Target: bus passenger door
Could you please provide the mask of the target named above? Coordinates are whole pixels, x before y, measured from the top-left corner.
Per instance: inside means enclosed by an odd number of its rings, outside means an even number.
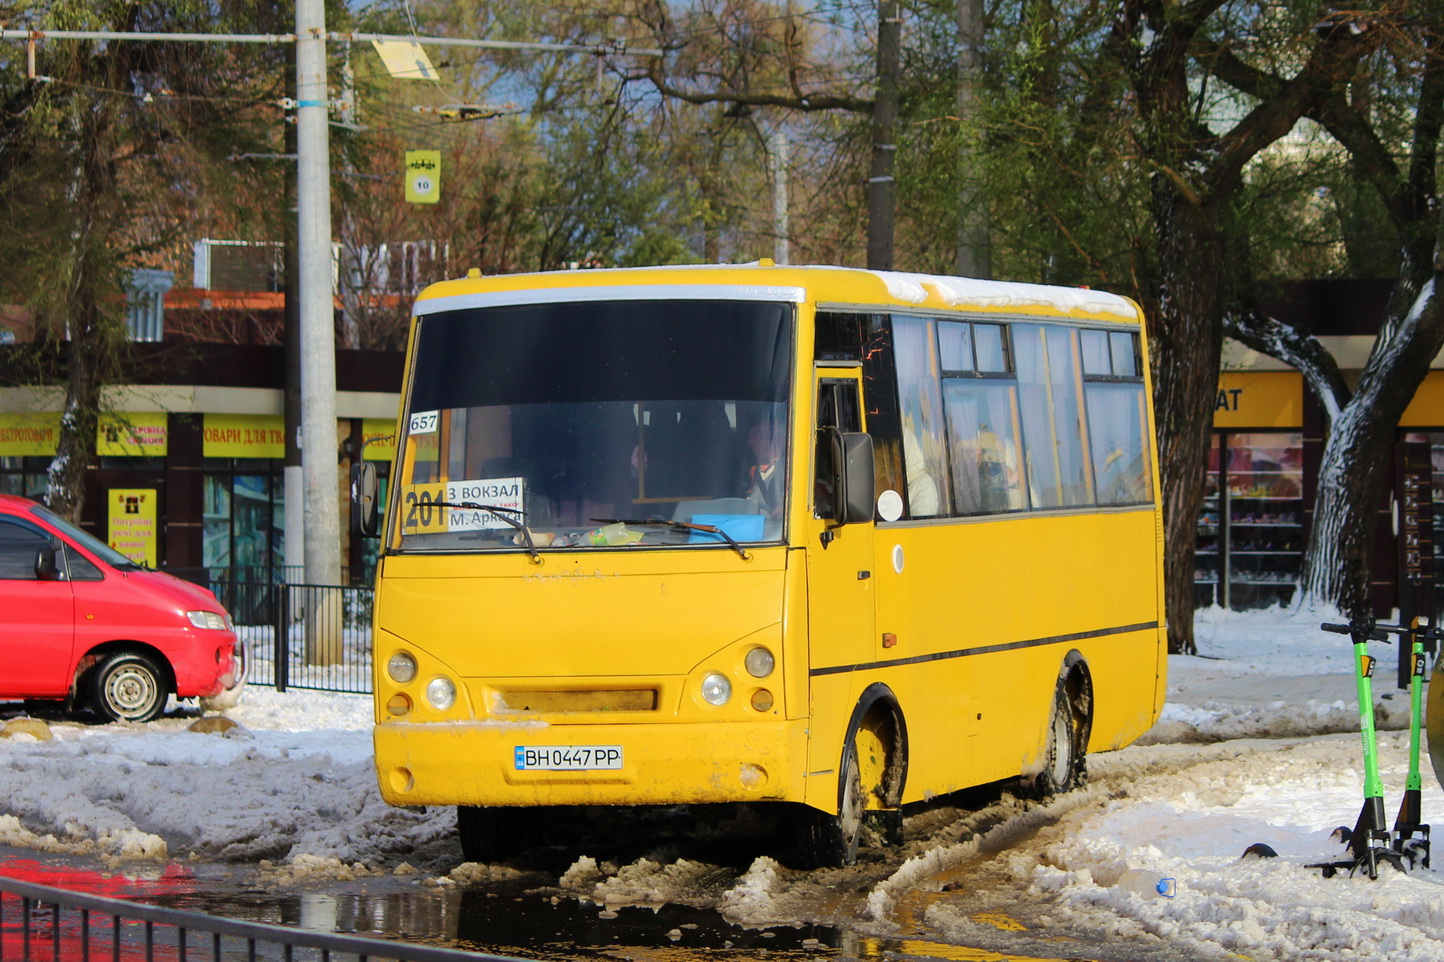
[[[843,739],[854,704],[863,686],[861,668],[875,660],[873,550],[873,526],[870,522],[839,526],[833,521],[832,448],[823,431],[831,427],[849,433],[863,430],[861,399],[861,367],[850,367],[819,367],[813,438],[814,452],[813,508],[809,522],[807,550],[811,708],[807,800],[822,807],[835,805],[835,771],[841,755]]]

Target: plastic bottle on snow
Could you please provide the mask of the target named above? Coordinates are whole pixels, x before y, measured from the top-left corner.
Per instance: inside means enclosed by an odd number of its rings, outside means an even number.
[[[1174,898],[1177,893],[1177,883],[1175,878],[1159,876],[1157,872],[1145,869],[1127,869],[1121,875],[1116,884],[1117,888],[1134,893],[1145,899]]]

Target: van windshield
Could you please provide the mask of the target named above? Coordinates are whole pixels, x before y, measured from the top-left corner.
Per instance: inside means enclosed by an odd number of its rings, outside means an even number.
[[[76,544],[104,562],[120,570],[138,570],[143,567],[98,539],[89,533],[41,505],[36,505],[30,509],[33,513],[42,518],[51,526],[59,531]]]
[[[617,526],[611,522],[655,520],[718,527],[736,542],[778,541],[783,529],[794,309],[791,304],[726,300],[611,300],[487,307],[426,315],[419,319],[406,421],[397,463],[402,550],[524,550],[529,535],[539,551],[615,544],[729,546],[716,532],[668,524]]]

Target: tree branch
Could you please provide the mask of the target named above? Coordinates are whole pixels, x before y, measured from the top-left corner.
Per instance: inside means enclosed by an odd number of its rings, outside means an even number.
[[[1230,85],[1258,97],[1260,103],[1220,139],[1220,148],[1208,170],[1208,181],[1215,191],[1228,192],[1236,185],[1248,163],[1263,149],[1279,140],[1301,119],[1330,97],[1338,97],[1358,61],[1381,43],[1383,30],[1361,29],[1351,20],[1337,19],[1320,30],[1320,36],[1300,72],[1287,80],[1254,68],[1241,61],[1228,47],[1213,47],[1210,56],[1196,58],[1200,64]]]
[[[1284,362],[1300,371],[1308,388],[1323,407],[1327,421],[1331,424],[1337,414],[1353,396],[1332,354],[1315,338],[1266,314],[1254,304],[1230,311],[1224,317],[1224,334],[1265,355]]]
[[[793,80],[794,95],[788,96],[755,93],[734,90],[704,91],[690,91],[669,82],[663,75],[661,67],[654,62],[647,71],[647,77],[661,94],[694,104],[728,103],[751,106],[774,106],[802,111],[845,110],[860,113],[870,113],[874,107],[871,99],[831,94],[802,92]]]

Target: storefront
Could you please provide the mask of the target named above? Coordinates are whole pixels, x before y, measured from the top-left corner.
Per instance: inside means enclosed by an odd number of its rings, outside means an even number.
[[[108,413],[97,428],[97,459],[87,478],[81,525],[135,560],[194,576],[204,570],[229,569],[233,574],[270,580],[287,564],[284,479],[285,432],[281,386],[257,386],[255,382],[280,378],[279,349],[251,374],[227,364],[225,345],[213,345],[214,364],[205,366],[229,384],[114,387],[106,392]],[[338,352],[337,509],[344,520],[350,463],[359,456],[375,462],[385,478],[394,445],[364,442],[393,434],[401,358],[388,352]],[[0,491],[40,499],[46,490],[46,473],[58,445],[60,392],[11,386],[0,390]],[[357,578],[374,559],[374,546],[352,541],[342,523],[342,564]],[[360,390],[376,386],[392,390]]]
[[[1300,374],[1290,370],[1226,371],[1220,377],[1213,437],[1207,465],[1205,500],[1199,517],[1195,564],[1196,604],[1244,609],[1291,603],[1296,593],[1311,522],[1325,430],[1321,410],[1305,388]],[[1432,551],[1436,569],[1444,572],[1444,372],[1431,371],[1402,418],[1396,437],[1396,449],[1408,442],[1428,443],[1432,453]],[[1392,478],[1380,515],[1370,591],[1378,614],[1385,615],[1398,604],[1396,578],[1400,558],[1396,534],[1399,495]]]
[[[1220,378],[1206,478],[1205,500],[1199,518],[1195,574],[1197,604],[1242,608],[1262,607],[1291,601],[1300,574],[1305,536],[1305,511],[1303,473],[1303,394],[1301,374],[1290,371],[1225,372]]]

